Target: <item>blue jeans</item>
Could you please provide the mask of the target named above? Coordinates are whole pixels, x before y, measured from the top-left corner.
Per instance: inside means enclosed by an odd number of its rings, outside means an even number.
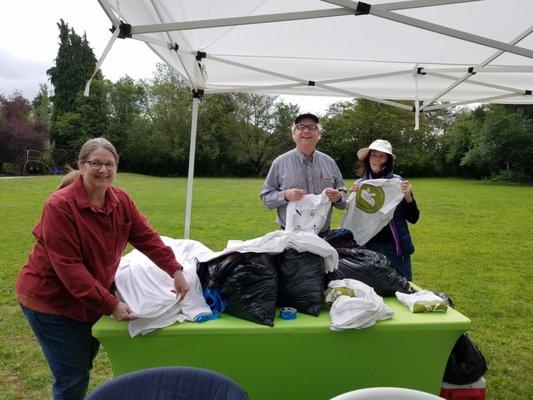
[[[54,400],[80,400],[84,399],[89,384],[89,373],[92,368],[92,363],[99,349],[99,341],[92,336],[91,328],[93,324],[80,322],[67,317],[42,313],[34,311],[21,304],[21,308],[40,344],[54,378],[52,392]]]
[[[410,281],[412,281],[412,269],[410,257],[409,255],[397,255],[395,245],[394,243],[367,243],[364,247],[368,249],[385,255],[390,260],[392,265],[399,274],[406,277]]]

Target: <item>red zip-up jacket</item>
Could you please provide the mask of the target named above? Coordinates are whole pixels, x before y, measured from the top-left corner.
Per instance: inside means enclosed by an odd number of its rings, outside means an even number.
[[[173,251],[165,245],[125,191],[113,186],[109,187],[106,192],[104,209],[100,209],[92,204],[87,197],[81,176],[70,185],[53,193],[45,203],[41,219],[34,228],[33,233],[37,242],[19,276],[16,285],[17,296],[24,305],[37,311],[66,316],[82,322],[94,322],[103,315],[110,315],[119,300],[110,293],[121,255],[128,242],[147,256],[157,265],[172,276],[182,266],[176,261]]]

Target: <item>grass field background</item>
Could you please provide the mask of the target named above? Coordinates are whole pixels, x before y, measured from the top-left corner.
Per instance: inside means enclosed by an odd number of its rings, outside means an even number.
[[[484,353],[490,368],[486,376],[489,400],[533,399],[532,292],[533,262],[533,187],[453,179],[413,179],[413,190],[422,215],[418,224],[410,227],[416,249],[413,259],[414,283],[431,290],[446,292],[455,302],[456,308],[472,320],[471,336]],[[31,231],[41,212],[44,201],[55,189],[61,177],[48,176],[16,179],[0,179],[0,399],[45,399],[50,390],[50,375],[40,349],[18,307],[13,288],[16,277],[34,243]],[[250,239],[276,229],[274,222],[275,212],[262,207],[258,195],[262,183],[261,179],[218,179],[200,178],[195,180],[193,203],[191,238],[200,241],[215,251],[222,249],[228,239]],[[123,173],[118,176],[116,184],[127,190],[160,234],[177,238],[183,237],[186,182],[185,178],[159,178]],[[105,350],[101,350],[95,362],[91,380],[91,388],[109,379],[112,374]],[[335,209],[333,226],[337,227],[342,213]]]

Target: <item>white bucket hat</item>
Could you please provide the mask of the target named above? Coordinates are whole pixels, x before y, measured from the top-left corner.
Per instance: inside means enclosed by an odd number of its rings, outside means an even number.
[[[375,150],[392,155],[393,159],[396,159],[396,156],[392,152],[392,148],[391,144],[387,140],[377,139],[368,147],[362,148],[357,151],[357,156],[359,160],[364,160],[367,156],[370,150]]]

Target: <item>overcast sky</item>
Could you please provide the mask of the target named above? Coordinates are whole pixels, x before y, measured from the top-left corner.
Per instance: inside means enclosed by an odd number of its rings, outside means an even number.
[[[80,35],[86,32],[90,44],[98,59],[112,34],[108,31],[112,25],[96,0],[21,0],[11,1],[1,0],[0,13],[0,94],[7,96],[17,89],[28,99],[32,100],[38,92],[40,83],[47,83],[50,89],[46,70],[52,66],[58,47],[58,30],[56,23],[62,18]],[[131,39],[117,40],[104,62],[102,69],[105,77],[113,81],[127,74],[134,79],[151,78],[156,63],[160,61],[145,44]],[[338,98],[316,98],[305,96],[284,96],[284,100],[300,105],[302,111],[321,113],[334,101],[338,101]]]

